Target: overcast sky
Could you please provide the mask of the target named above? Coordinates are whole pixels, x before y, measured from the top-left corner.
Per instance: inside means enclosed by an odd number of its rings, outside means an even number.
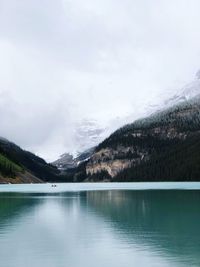
[[[200,0],[192,0],[83,0],[0,0],[0,135],[5,137],[49,160],[66,151],[74,151],[76,147],[74,134],[78,123],[85,119],[96,119],[100,125],[108,125],[113,119],[133,114],[133,118],[140,114],[145,104],[158,99],[158,95],[166,94],[180,87],[187,82],[192,80],[195,72],[200,68]]]

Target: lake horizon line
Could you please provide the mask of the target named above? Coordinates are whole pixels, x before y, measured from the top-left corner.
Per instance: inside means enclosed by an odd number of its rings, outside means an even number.
[[[7,193],[11,192],[44,193],[51,193],[74,192],[93,191],[128,190],[200,190],[200,182],[112,182],[114,183],[106,182],[96,183],[53,183],[31,184],[0,184],[0,192],[7,192]]]

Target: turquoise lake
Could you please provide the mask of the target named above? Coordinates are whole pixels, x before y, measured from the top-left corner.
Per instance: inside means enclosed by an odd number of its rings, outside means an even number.
[[[108,267],[112,266],[119,267],[126,267],[187,266],[200,266],[200,183],[136,183],[114,184],[109,183],[105,184],[59,184],[54,188],[50,184],[36,185],[0,185],[0,267]]]

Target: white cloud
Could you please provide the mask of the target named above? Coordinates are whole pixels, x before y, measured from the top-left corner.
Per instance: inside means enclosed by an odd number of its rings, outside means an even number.
[[[1,127],[0,134],[14,141],[23,147],[31,150],[49,159],[65,151],[74,151],[77,147],[75,133],[77,123],[86,118],[96,119],[104,126],[117,117],[131,114],[136,117],[142,114],[146,103],[169,90],[175,89],[192,79],[193,75],[199,67],[200,57],[200,21],[199,12],[200,4],[198,0],[176,0],[172,1],[158,0],[127,0],[123,1],[113,0],[37,0],[33,1],[21,0],[0,0],[0,113]]]

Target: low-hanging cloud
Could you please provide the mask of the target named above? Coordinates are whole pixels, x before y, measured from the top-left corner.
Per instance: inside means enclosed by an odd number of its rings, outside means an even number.
[[[23,147],[41,155],[47,159],[51,159],[66,151],[74,151],[78,149],[75,134],[77,127],[82,120],[89,119],[96,120],[103,127],[118,117],[125,117],[133,113],[133,119],[142,114],[146,104],[161,95],[180,87],[186,82],[191,80],[194,73],[198,70],[200,63],[200,19],[199,14],[200,4],[199,0],[176,0],[172,1],[158,0],[127,0],[123,1],[113,0],[38,0],[32,1],[0,0],[0,118],[1,124],[0,135],[10,139]]]

